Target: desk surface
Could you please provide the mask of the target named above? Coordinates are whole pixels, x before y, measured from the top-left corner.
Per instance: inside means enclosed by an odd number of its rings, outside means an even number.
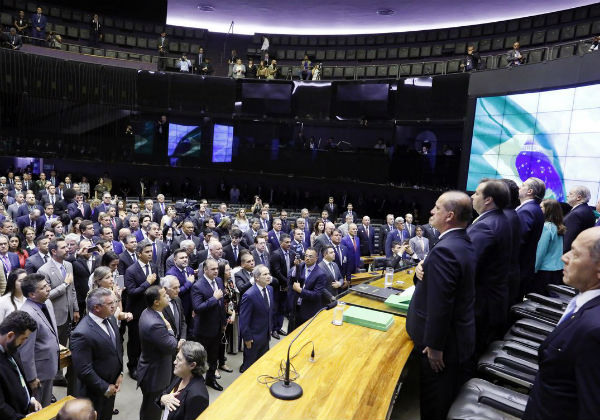
[[[413,345],[405,330],[405,318],[394,316],[394,325],[386,332],[345,323],[341,326],[331,325],[333,311],[323,311],[292,346],[291,355],[295,354],[308,341],[313,340],[315,348],[315,363],[308,361],[312,348],[308,344],[292,361],[299,375],[297,383],[303,387],[303,397],[293,401],[282,401],[272,397],[267,386],[257,382],[257,377],[263,374],[277,376],[281,360],[285,361],[288,346],[295,334],[288,335],[232,383],[205,411],[198,419],[288,419],[386,419],[399,378]]]
[[[74,399],[74,396],[67,396],[63,398],[50,405],[35,413],[33,413],[26,417],[29,420],[50,420],[55,418],[58,412],[67,401]]]

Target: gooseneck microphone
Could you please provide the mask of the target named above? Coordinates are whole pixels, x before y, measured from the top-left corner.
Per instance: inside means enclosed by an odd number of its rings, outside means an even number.
[[[284,400],[292,400],[300,398],[303,393],[302,387],[296,383],[290,381],[290,350],[293,343],[321,312],[325,310],[329,310],[337,306],[337,300],[333,300],[328,304],[322,308],[306,323],[302,329],[293,339],[288,347],[284,379],[274,383],[270,388],[270,393],[276,398]]]

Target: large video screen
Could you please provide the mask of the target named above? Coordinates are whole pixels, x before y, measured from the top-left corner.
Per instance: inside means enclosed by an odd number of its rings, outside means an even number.
[[[590,203],[597,202],[600,190],[600,84],[579,87],[493,97],[483,97],[477,99],[466,190],[475,190],[480,179],[484,177],[513,179],[519,184],[531,176],[541,178],[546,184],[546,197],[564,201],[569,190],[576,185],[585,185],[590,189],[592,196]]]
[[[169,124],[168,147],[168,157],[200,157],[202,131],[200,127],[196,126],[188,126],[171,123]]]
[[[154,148],[154,141],[155,127],[153,121],[137,121],[132,123],[134,134],[134,152],[137,154],[152,155]]]
[[[233,136],[233,126],[215,124],[213,134],[213,155],[212,160],[214,163],[221,162],[232,162]]]

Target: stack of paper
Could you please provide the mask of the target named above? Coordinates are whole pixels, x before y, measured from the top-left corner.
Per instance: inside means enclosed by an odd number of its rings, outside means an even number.
[[[344,311],[344,321],[353,324],[375,329],[383,331],[387,331],[394,322],[394,316],[390,314],[360,307],[352,306]]]
[[[392,295],[387,298],[384,303],[392,308],[399,309],[403,311],[407,311],[411,301],[415,288],[415,286],[411,286],[411,287],[407,289],[399,295]]]

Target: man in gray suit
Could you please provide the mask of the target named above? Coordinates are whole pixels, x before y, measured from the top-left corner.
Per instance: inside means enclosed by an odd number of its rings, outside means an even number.
[[[25,269],[27,274],[31,274],[35,273],[45,264],[49,261],[50,257],[48,253],[48,249],[49,239],[43,236],[41,236],[36,239],[36,247],[38,250],[38,252],[32,255],[26,260]]]
[[[338,266],[335,262],[335,251],[333,246],[329,245],[325,247],[324,246],[322,255],[323,259],[318,265],[327,276],[328,278],[327,289],[332,296],[335,296],[343,291],[343,287],[347,286],[348,282],[344,279]],[[323,302],[327,304],[329,303],[328,296],[324,296]]]
[[[327,246],[332,245],[331,239],[330,239],[336,226],[331,222],[327,222],[325,225],[325,232],[316,238],[313,247],[317,252],[317,256],[322,255],[322,250]]]
[[[415,236],[410,239],[409,243],[410,247],[414,252],[413,259],[415,255],[422,261],[429,252],[429,240],[423,236],[423,227],[419,225],[415,227]]]
[[[51,288],[43,274],[30,274],[23,279],[21,287],[23,294],[28,298],[20,309],[31,315],[37,324],[37,328],[19,349],[19,355],[23,364],[23,369],[25,373],[25,378],[33,392],[33,396],[45,407],[49,405],[52,397],[52,390],[53,380],[58,371],[59,353],[59,343],[56,322],[52,302],[49,298]]]
[[[11,204],[7,207],[7,211],[11,218],[11,220],[15,221],[18,216],[18,211],[20,206],[24,203],[25,199],[25,197],[23,193],[19,193],[15,194],[15,202]]]
[[[142,313],[139,320],[139,331],[141,346],[141,355],[138,363],[137,372],[138,378],[137,383],[143,394],[143,399],[140,409],[140,420],[161,420],[162,409],[154,402],[171,382],[173,357],[184,340],[178,341],[175,337],[173,328],[165,318],[162,312],[169,304],[166,292],[161,286],[150,286],[144,293],[147,307]]]

